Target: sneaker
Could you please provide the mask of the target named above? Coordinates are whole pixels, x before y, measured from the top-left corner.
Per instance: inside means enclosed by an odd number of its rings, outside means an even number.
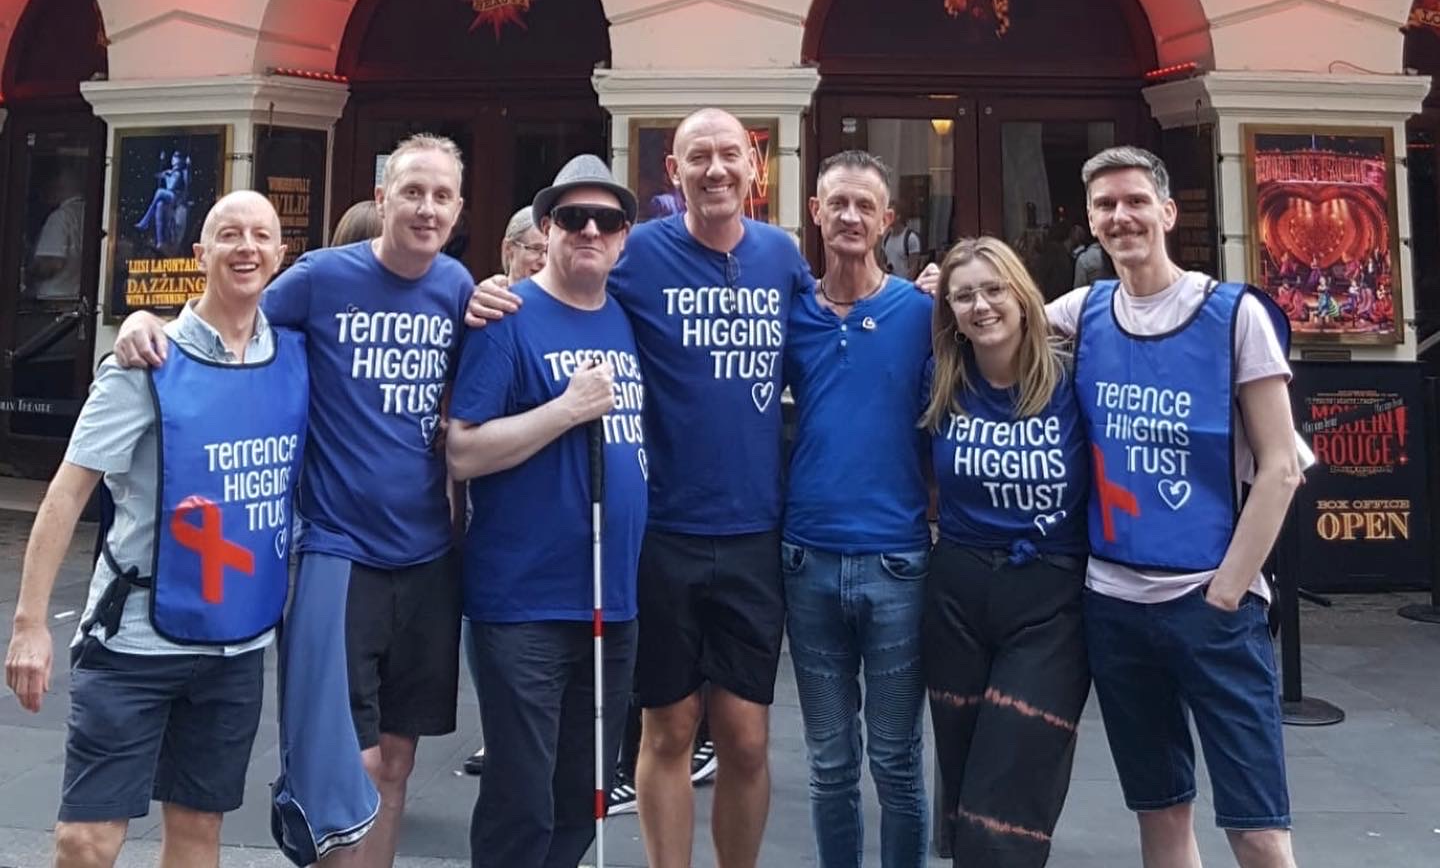
[[[691,760],[691,779],[693,783],[700,783],[708,780],[715,775],[717,768],[716,752],[713,741],[705,740],[695,747]]]
[[[636,801],[636,791],[632,782],[621,779],[610,791],[607,802],[607,815],[613,815],[636,812],[637,808]]]
[[[479,776],[482,774],[485,757],[485,748],[483,746],[473,754],[465,759],[463,763],[463,769],[466,774],[472,776]]]

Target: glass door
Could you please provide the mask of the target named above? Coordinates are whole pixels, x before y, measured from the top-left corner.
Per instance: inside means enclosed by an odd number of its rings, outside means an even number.
[[[884,244],[887,268],[910,278],[926,263],[939,260],[956,238],[978,231],[980,213],[975,138],[974,101],[942,96],[905,99],[866,97],[821,97],[820,112],[825,121],[820,130],[820,159],[844,149],[863,149],[881,158],[892,171],[891,204],[897,215]],[[808,230],[816,263],[823,262],[817,230],[812,225]]]
[[[879,156],[893,169],[895,190],[890,191],[898,219],[886,245],[907,252],[916,238],[921,249],[920,263],[939,261],[956,238],[984,233],[1003,239],[1020,253],[1049,299],[1072,288],[1074,255],[1089,242],[1081,166],[1094,152],[1120,142],[1135,141],[1139,111],[1135,99],[991,97],[982,94],[896,98],[876,96],[822,95],[817,102],[819,151],[816,162],[842,149],[861,148]],[[818,233],[811,227],[808,235],[816,263],[820,261]]]
[[[31,476],[48,476],[58,463],[91,379],[94,347],[94,317],[99,271],[98,254],[105,125],[92,117],[63,114],[27,116],[18,113],[10,118],[9,195],[4,224],[14,228],[5,234],[0,295],[0,437],[5,457],[13,472]]]
[[[981,223],[987,233],[1003,239],[1019,253],[1048,300],[1057,297],[1074,286],[1074,255],[1090,242],[1081,169],[1088,157],[1118,143],[1135,141],[1134,106],[1132,100],[1009,98],[980,100],[978,153],[981,166]]]

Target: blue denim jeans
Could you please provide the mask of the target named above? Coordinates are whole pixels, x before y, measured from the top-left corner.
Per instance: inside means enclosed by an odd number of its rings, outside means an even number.
[[[862,755],[860,713],[863,709],[870,767],[881,809],[881,861],[883,868],[907,868],[925,865],[927,808],[922,763],[922,718],[925,695],[919,632],[928,550],[848,556],[782,542],[789,645],[795,672],[809,758],[812,817],[821,868],[859,868],[863,858],[863,826],[859,789]],[[864,670],[863,701],[860,676]]]

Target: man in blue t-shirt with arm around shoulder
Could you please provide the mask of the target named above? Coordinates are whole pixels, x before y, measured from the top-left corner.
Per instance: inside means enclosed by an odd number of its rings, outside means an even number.
[[[778,551],[781,508],[781,358],[790,306],[814,283],[793,239],[779,228],[744,218],[744,204],[755,174],[754,152],[744,126],[728,112],[708,107],[691,114],[678,125],[666,169],[687,200],[685,213],[636,226],[609,281],[609,292],[631,318],[648,394],[644,414],[649,464],[649,523],[640,559],[638,586],[640,625],[635,692],[644,711],[636,787],[648,861],[655,868],[683,868],[691,863],[694,815],[690,754],[703,707],[708,714],[719,764],[711,823],[717,857],[722,868],[755,867],[769,807],[768,722],[784,625],[784,598]],[[472,322],[518,310],[520,299],[487,280],[471,304]]]
[[[617,184],[600,158],[584,153],[572,159],[534,200],[534,216],[548,240],[547,265],[512,289],[528,302],[526,314],[498,322],[468,338],[457,373],[447,454],[453,477],[468,481],[473,514],[466,538],[463,585],[489,749],[471,824],[471,865],[480,868],[574,868],[594,837],[593,773],[597,748],[612,776],[629,704],[637,634],[636,572],[647,509],[647,463],[641,418],[645,390],[631,326],[616,300],[606,294],[606,280],[623,247],[637,208],[634,194]],[[594,745],[593,602],[588,428],[599,424],[604,438],[602,562],[604,670],[604,745]]]
[[[930,355],[931,301],[904,278],[888,275],[876,259],[877,242],[894,216],[889,207],[890,170],[872,154],[849,149],[822,160],[810,212],[824,243],[826,270],[814,293],[801,296],[791,310],[784,376],[795,398],[798,416],[787,490],[782,559],[787,607],[787,629],[809,754],[812,821],[822,867],[858,866],[864,838],[859,792],[862,763],[860,713],[863,706],[865,739],[882,814],[880,851],[883,868],[917,868],[925,863],[927,811],[923,775],[922,725],[925,688],[921,666],[920,622],[930,545],[925,474],[927,438],[917,425],[924,410],[925,367]]]
[[[451,552],[451,526],[445,463],[435,449],[444,395],[463,334],[462,315],[474,284],[462,264],[441,253],[462,207],[460,150],[450,140],[421,133],[399,143],[386,162],[375,196],[383,227],[378,239],[310,252],[274,281],[261,303],[272,324],[305,333],[311,382],[310,446],[305,455],[299,510],[303,525],[297,592],[282,648],[282,777],[276,788],[283,847],[297,860],[324,857],[323,864],[391,865],[418,736],[447,734],[455,729],[461,591]],[[149,364],[162,362],[147,323],[134,315],[115,344],[118,357]],[[367,771],[379,791],[379,814],[363,791]],[[352,757],[358,746],[364,764],[357,783]],[[344,664],[315,663],[344,653]],[[286,666],[292,652],[304,665]]]

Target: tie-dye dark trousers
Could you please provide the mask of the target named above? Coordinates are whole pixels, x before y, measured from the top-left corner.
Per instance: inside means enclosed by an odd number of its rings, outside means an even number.
[[[1089,675],[1081,617],[1084,558],[1043,555],[1024,564],[1013,564],[1008,552],[962,547],[941,539],[932,557],[922,624],[922,661],[927,685],[938,760],[942,832],[952,842],[953,868],[1029,868],[1047,863],[1053,831],[1069,788],[1078,721],[1089,691]]]

